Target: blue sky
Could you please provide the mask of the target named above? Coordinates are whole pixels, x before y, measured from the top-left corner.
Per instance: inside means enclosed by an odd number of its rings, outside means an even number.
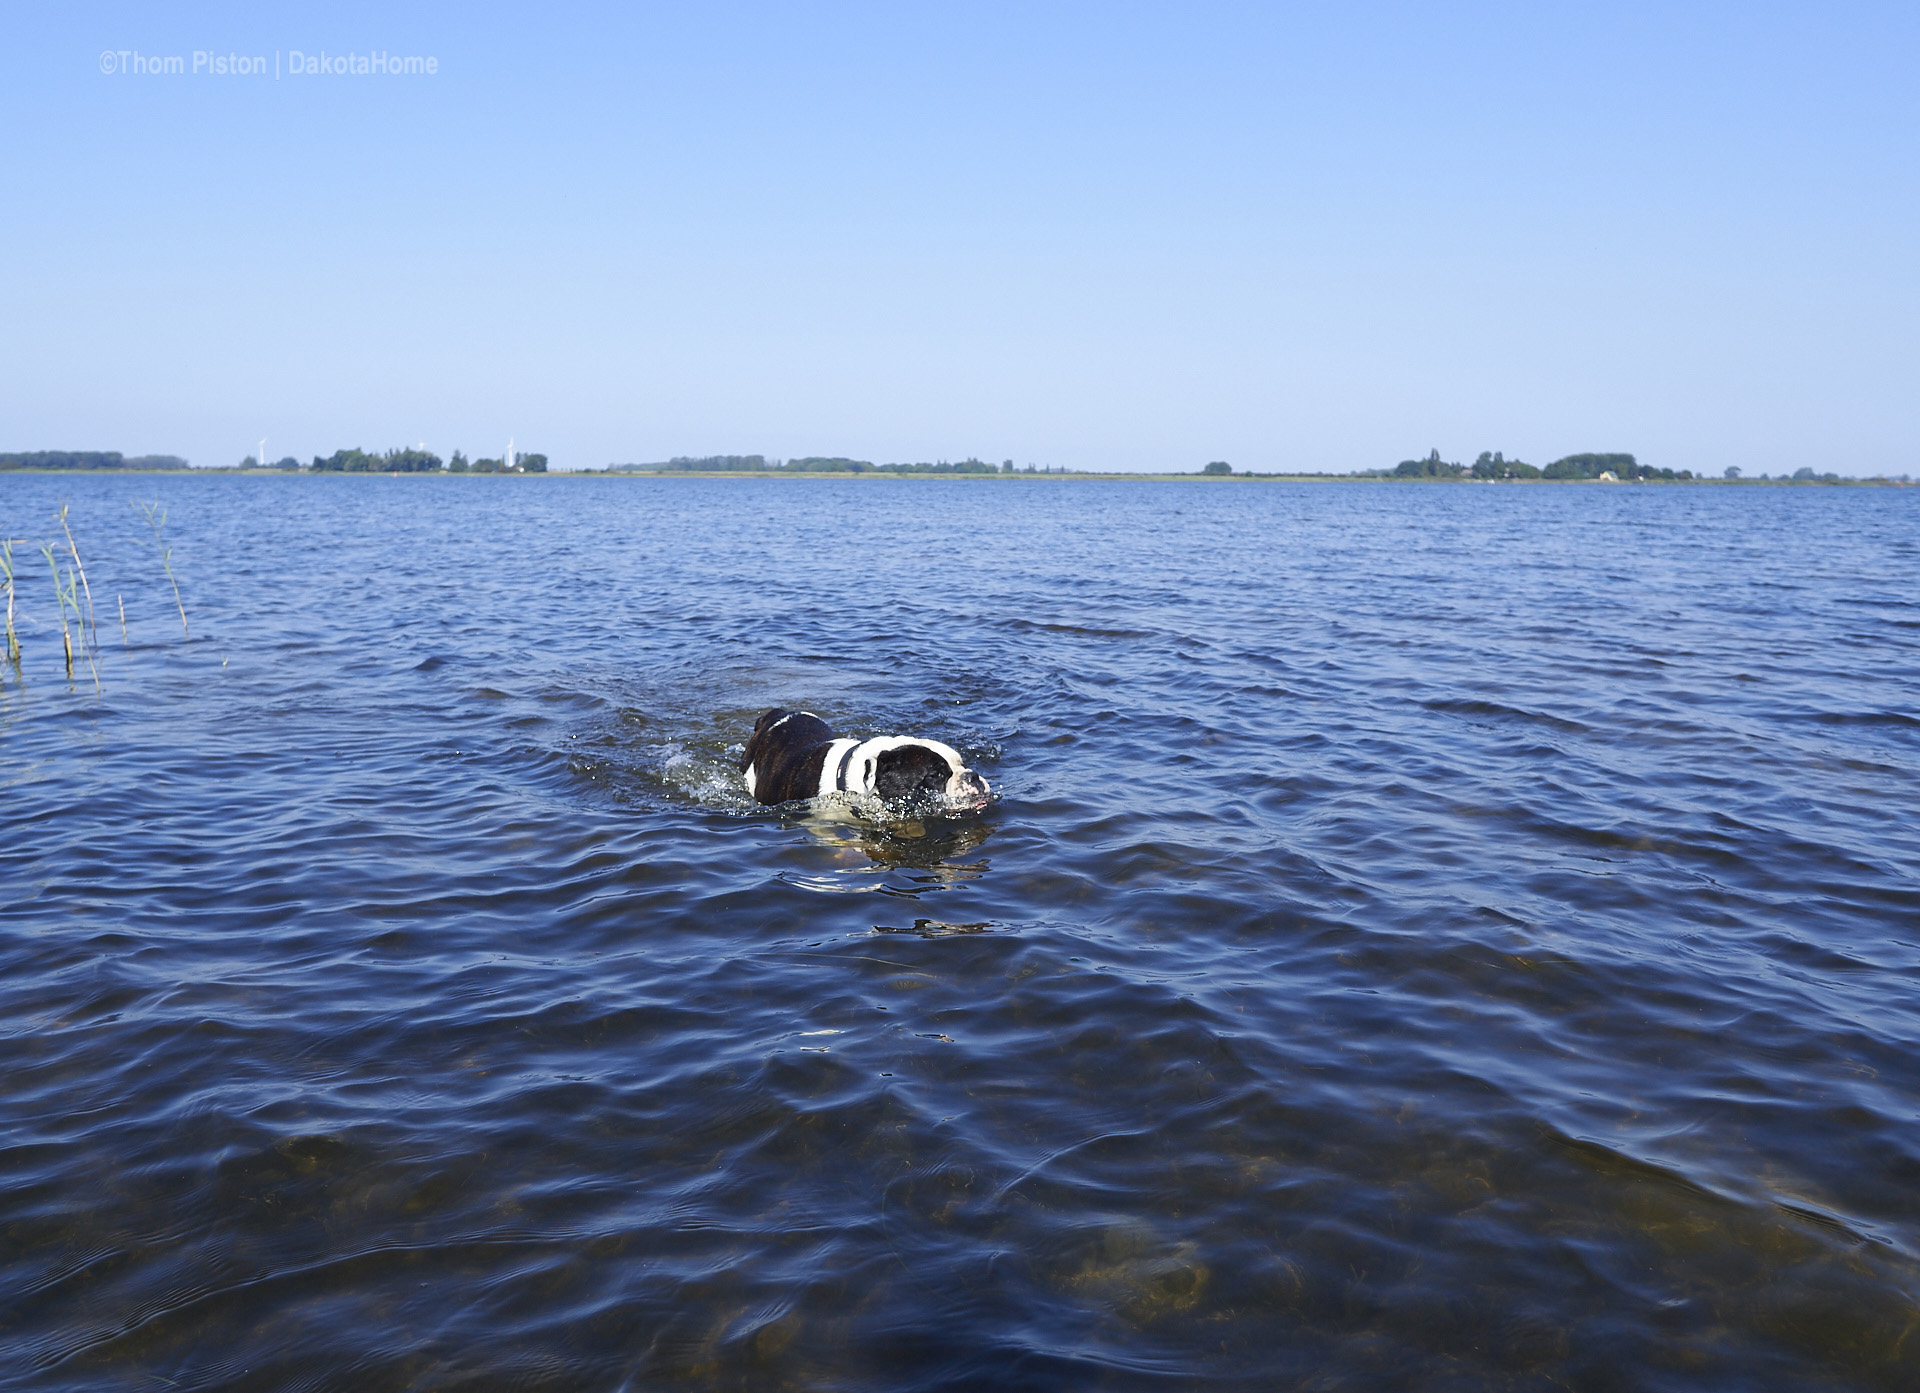
[[[233,464],[265,435],[270,456],[409,444],[497,455],[509,435],[567,468],[704,453],[847,454],[879,461],[977,457],[1087,468],[1353,469],[1494,449],[1538,463],[1578,450],[1627,450],[1667,468],[1920,473],[1920,7],[1909,5],[707,5],[619,6],[11,6],[0,25],[0,449],[102,448]],[[288,55],[290,51],[433,56],[431,77],[104,73],[102,53]]]

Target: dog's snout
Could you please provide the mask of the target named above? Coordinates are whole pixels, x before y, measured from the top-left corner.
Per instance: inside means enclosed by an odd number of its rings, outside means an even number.
[[[990,790],[984,778],[974,771],[964,769],[957,772],[949,787],[949,796],[960,802],[982,806],[990,799]]]

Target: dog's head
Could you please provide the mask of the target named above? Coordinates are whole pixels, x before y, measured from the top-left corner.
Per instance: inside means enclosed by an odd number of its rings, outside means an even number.
[[[845,785],[851,790],[869,794],[892,806],[930,805],[953,810],[973,811],[986,806],[991,797],[989,786],[979,774],[968,768],[957,751],[938,741],[906,737],[884,737],[865,742],[848,753]]]

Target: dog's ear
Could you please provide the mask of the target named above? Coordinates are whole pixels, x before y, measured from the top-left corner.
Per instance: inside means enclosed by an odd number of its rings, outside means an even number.
[[[753,733],[757,736],[768,726],[788,713],[782,708],[772,708],[761,715],[756,721]]]

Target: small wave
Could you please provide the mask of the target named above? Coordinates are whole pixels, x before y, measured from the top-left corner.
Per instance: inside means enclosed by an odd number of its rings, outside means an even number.
[[[1888,710],[1884,711],[1789,713],[1785,718],[1821,725],[1834,726],[1886,727],[1900,729],[1920,729],[1920,718],[1905,712]]]
[[[1546,712],[1534,711],[1484,699],[1445,698],[1425,701],[1421,704],[1425,709],[1459,715],[1492,719],[1515,720],[1546,725],[1556,729],[1581,734],[1589,729],[1585,724]]]

